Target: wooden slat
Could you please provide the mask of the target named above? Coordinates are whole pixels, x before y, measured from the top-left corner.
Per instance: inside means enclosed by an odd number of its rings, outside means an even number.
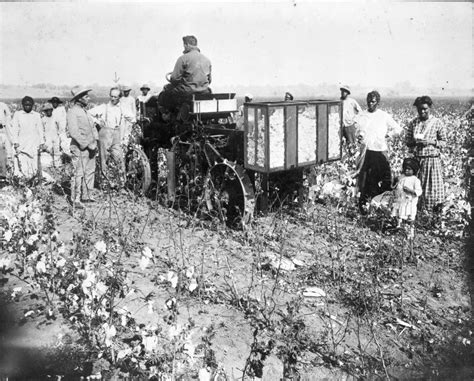
[[[285,165],[285,169],[295,168],[297,164],[297,144],[298,140],[297,131],[297,106],[291,106],[285,107]]]
[[[328,158],[328,108],[326,104],[318,104],[318,114],[317,145],[317,159],[318,163],[326,162]]]

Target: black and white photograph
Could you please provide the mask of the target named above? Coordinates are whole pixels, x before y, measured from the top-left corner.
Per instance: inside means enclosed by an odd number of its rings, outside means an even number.
[[[474,228],[471,209],[474,201],[473,8],[471,1],[335,1],[263,0],[73,1],[0,1],[0,381],[27,380],[285,381],[290,380],[474,380]]]

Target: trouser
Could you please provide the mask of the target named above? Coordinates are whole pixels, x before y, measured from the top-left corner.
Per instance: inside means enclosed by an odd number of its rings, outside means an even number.
[[[391,169],[385,152],[367,150],[365,156],[359,176],[359,185],[360,193],[359,206],[364,207],[371,198],[384,192],[391,189]]]
[[[125,171],[123,153],[121,146],[121,136],[119,128],[114,128],[102,127],[99,131],[99,146],[101,169],[102,173],[105,173],[107,168],[107,162],[110,156],[115,163],[118,166],[120,171],[124,173]]]
[[[188,100],[190,100],[192,96],[196,92],[191,89],[187,86],[183,84],[174,85],[169,84],[164,87],[163,91],[159,94],[158,99],[158,105],[170,111],[176,108]],[[211,93],[211,89],[206,89],[197,93]]]
[[[90,198],[94,184],[95,166],[95,154],[91,155],[91,153],[88,149],[82,150],[75,144],[71,144],[70,148],[71,156],[71,160],[74,171],[71,181],[71,201],[79,201],[81,197],[84,198]]]

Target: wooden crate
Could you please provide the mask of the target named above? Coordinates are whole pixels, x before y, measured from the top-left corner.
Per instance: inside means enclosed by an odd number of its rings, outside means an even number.
[[[270,173],[308,166],[341,159],[342,149],[342,101],[335,101],[316,100],[312,101],[272,102],[245,103],[244,108],[244,167],[263,173]]]

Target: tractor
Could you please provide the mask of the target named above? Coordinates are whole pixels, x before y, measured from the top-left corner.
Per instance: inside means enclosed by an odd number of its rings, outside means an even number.
[[[267,211],[277,198],[281,201],[295,193],[296,187],[301,191],[303,171],[315,165],[340,159],[342,151],[342,105],[340,100],[309,100],[277,102],[253,102],[244,104],[243,129],[238,129],[234,116],[237,112],[237,101],[234,93],[191,94],[169,120],[164,120],[157,111],[152,118],[142,119],[136,131],[136,137],[126,156],[127,172],[130,186],[144,193],[152,194],[171,205],[185,206],[188,211],[218,218],[233,227],[245,227],[252,219],[256,210]],[[151,99],[151,107],[156,107],[155,100]]]

